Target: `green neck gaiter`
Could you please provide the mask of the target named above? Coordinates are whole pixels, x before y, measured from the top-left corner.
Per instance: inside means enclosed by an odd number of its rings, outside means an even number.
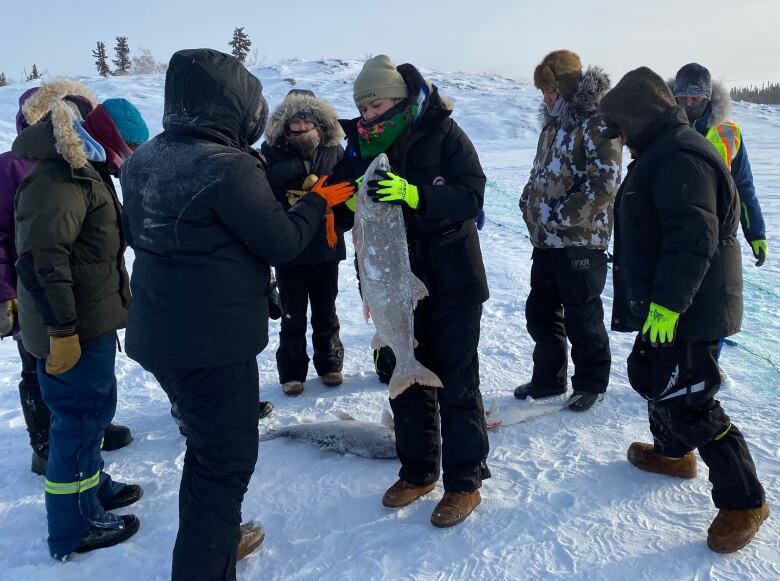
[[[407,111],[402,111],[388,119],[367,126],[361,118],[357,124],[357,128],[359,135],[360,156],[366,160],[386,151],[407,128],[409,123]]]

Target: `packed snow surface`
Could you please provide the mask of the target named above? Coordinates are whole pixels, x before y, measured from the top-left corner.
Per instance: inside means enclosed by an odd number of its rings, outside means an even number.
[[[388,510],[380,504],[382,492],[397,479],[398,460],[371,460],[325,451],[307,444],[280,439],[262,443],[257,467],[244,502],[244,519],[260,519],[268,535],[262,549],[238,565],[239,579],[428,579],[780,579],[780,412],[780,164],[780,107],[737,103],[731,116],[743,129],[767,226],[770,250],[768,262],[759,270],[742,239],[745,286],[745,329],[724,350],[721,361],[726,377],[720,396],[726,410],[747,438],[773,512],[750,547],[730,556],[715,555],[706,547],[706,531],[716,512],[710,500],[706,466],[699,462],[699,477],[686,481],[640,472],[627,463],[624,453],[633,440],[649,441],[645,402],[628,386],[625,363],[634,337],[610,332],[613,357],[611,382],[604,401],[585,414],[563,411],[491,432],[489,464],[494,477],[484,482],[482,503],[465,523],[448,530],[435,529],[428,520],[442,492],[441,484],[424,499],[400,510]],[[136,439],[124,450],[104,454],[106,469],[117,480],[142,484],[146,493],[140,503],[117,512],[138,514],[142,522],[139,534],[117,547],[77,556],[67,564],[52,561],[47,550],[43,479],[29,471],[30,452],[17,392],[20,364],[14,343],[7,339],[0,344],[0,580],[169,579],[171,554],[177,528],[177,497],[185,444],[169,414],[169,403],[152,376],[120,352],[116,362],[120,398],[114,422],[130,426]],[[531,246],[517,206],[536,148],[538,93],[530,83],[494,76],[422,70],[455,104],[454,117],[475,143],[488,179],[485,204],[488,221],[480,236],[492,296],[484,307],[480,348],[481,386],[485,401],[509,401],[513,387],[530,378],[532,342],[525,329],[524,305],[529,288]],[[306,421],[336,420],[342,410],[363,421],[378,422],[387,402],[387,390],[374,375],[370,347],[374,326],[364,323],[348,235],[349,259],[341,265],[338,310],[345,349],[345,383],[336,389],[323,386],[312,369],[303,395],[286,397],[278,384],[274,358],[279,323],[270,322],[271,343],[259,357],[261,398],[273,401],[276,411],[259,426],[263,430]],[[338,60],[294,61],[253,68],[273,108],[293,86],[312,89],[346,117],[356,117],[350,86],[362,63]],[[126,96],[139,107],[154,134],[161,131],[164,75],[116,78],[81,78],[101,98]],[[0,151],[9,150],[14,137],[17,97],[29,84],[0,87]],[[612,309],[611,279],[604,293],[606,317]]]

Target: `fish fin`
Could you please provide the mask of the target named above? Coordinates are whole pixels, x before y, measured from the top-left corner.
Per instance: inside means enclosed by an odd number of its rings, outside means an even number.
[[[423,299],[429,295],[428,290],[424,283],[415,275],[412,272],[412,293],[413,309],[415,309],[419,301]]]
[[[502,422],[499,418],[499,407],[498,403],[495,398],[491,400],[490,405],[488,409],[485,413],[486,424],[489,429],[494,430],[501,426]]]
[[[394,429],[394,419],[391,413],[385,408],[382,413],[381,419],[380,423],[389,429]]]
[[[382,348],[387,346],[387,345],[381,338],[377,332],[372,339],[371,344],[371,348],[375,350],[378,350]]]
[[[265,441],[273,439],[279,436],[278,432],[272,428],[269,428],[265,433],[260,435],[259,438],[260,441]]]
[[[370,319],[370,310],[367,302],[364,296],[363,301],[363,313],[365,321],[368,322]]]
[[[354,421],[355,419],[352,415],[347,412],[343,410],[339,410],[336,412],[337,418],[338,416],[340,420],[349,421]]]
[[[413,358],[411,366],[400,369],[397,365],[389,383],[390,398],[393,399],[415,384],[428,387],[439,388],[443,387],[441,380],[437,375],[414,359]]]

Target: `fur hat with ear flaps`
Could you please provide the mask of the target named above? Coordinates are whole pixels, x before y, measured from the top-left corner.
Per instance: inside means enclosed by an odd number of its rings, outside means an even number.
[[[565,101],[570,101],[575,94],[582,76],[582,64],[579,56],[572,51],[563,49],[548,53],[534,71],[534,85],[539,89],[545,92],[558,91]]]

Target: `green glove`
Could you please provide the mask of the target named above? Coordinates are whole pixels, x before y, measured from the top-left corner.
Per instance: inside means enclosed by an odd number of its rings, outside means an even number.
[[[345,206],[354,213],[356,209],[357,197],[357,190],[354,195],[345,202]],[[361,176],[354,181],[355,187],[356,185],[356,190],[359,189],[362,184],[364,176]]]
[[[662,345],[672,345],[679,317],[679,313],[675,312],[655,303],[651,303],[648,316],[642,329],[642,334],[653,346]]]
[[[757,260],[755,264],[757,266],[762,266],[766,259],[768,252],[768,245],[766,240],[755,240],[750,242],[751,247],[754,255]]]
[[[417,186],[411,184],[403,178],[395,174],[381,170],[376,172],[379,179],[373,180],[368,183],[368,187],[367,194],[372,197],[375,201],[382,202],[386,202],[398,204],[405,203],[413,209],[419,208],[419,194]]]

